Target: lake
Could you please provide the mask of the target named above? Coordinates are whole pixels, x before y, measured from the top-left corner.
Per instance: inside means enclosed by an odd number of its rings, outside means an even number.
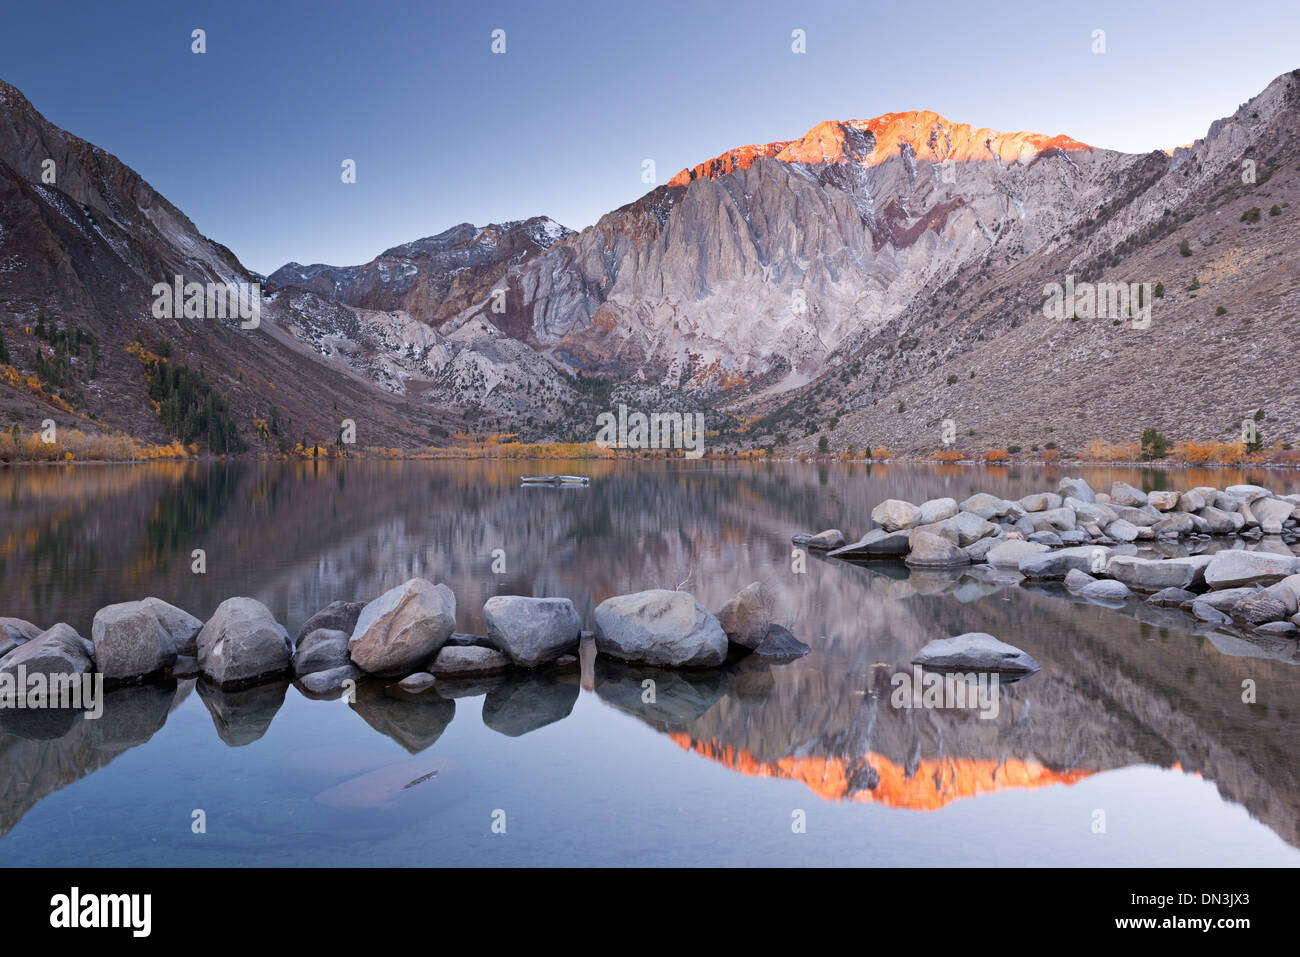
[[[571,597],[590,628],[592,608],[610,595],[680,585],[714,611],[749,582],[762,580],[777,597],[778,619],[814,650],[801,660],[770,666],[749,659],[711,672],[654,673],[656,700],[644,700],[645,671],[585,656],[580,665],[403,699],[368,681],[354,700],[312,700],[284,681],[230,694],[187,680],[112,691],[99,720],[39,721],[0,712],[0,863],[10,866],[523,865],[1295,865],[1300,862],[1300,670],[1290,648],[1256,647],[1135,599],[1119,610],[1070,597],[1058,586],[1004,586],[957,572],[910,572],[899,561],[854,565],[809,555],[804,573],[792,571],[790,535],[834,527],[856,540],[878,501],[1055,490],[1062,475],[1082,475],[1098,490],[1118,478],[1145,490],[1254,482],[1284,493],[1300,491],[1297,472],[701,462],[508,461],[218,462],[0,470],[0,613],[47,626],[64,620],[86,636],[99,606],[155,595],[206,619],[223,599],[238,595],[261,600],[291,632],[333,599],[367,600],[416,575],[450,585],[457,598],[457,631],[483,632],[482,603],[497,593]],[[997,713],[892,707],[889,682],[930,639],[984,630],[1032,654],[1043,670],[1001,689]],[[555,470],[591,476],[587,488],[520,488],[519,475]],[[193,550],[205,551],[206,573],[192,572]],[[1243,703],[1244,681],[1254,682],[1256,701]]]

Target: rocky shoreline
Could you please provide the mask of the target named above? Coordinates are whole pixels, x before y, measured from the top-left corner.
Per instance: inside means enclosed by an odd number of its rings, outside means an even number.
[[[306,620],[294,641],[265,605],[251,598],[235,597],[222,602],[207,622],[154,597],[102,607],[94,617],[90,640],[64,622],[45,629],[16,618],[0,618],[0,674],[63,676],[101,675],[108,686],[138,683],[150,678],[201,678],[224,691],[242,690],[290,676],[308,696],[337,695],[351,683],[370,676],[394,684],[400,693],[419,695],[441,682],[455,683],[576,663],[584,637],[591,637],[596,655],[653,669],[710,669],[750,655],[773,663],[800,657],[810,649],[771,618],[771,598],[759,582],[746,587],[715,615],[684,591],[652,590],[608,598],[594,609],[595,633],[583,631],[582,619],[571,599],[494,595],[483,606],[486,635],[456,634],[456,598],[449,587],[416,577],[367,602],[335,601]]]
[[[1014,501],[979,492],[960,502],[948,497],[915,504],[897,499],[883,500],[870,512],[874,528],[850,545],[838,529],[793,536],[793,543],[848,562],[901,561],[915,570],[984,567],[983,575],[1001,584],[1060,581],[1068,591],[1094,601],[1119,607],[1137,595],[1153,606],[1181,609],[1199,622],[1258,638],[1293,639],[1300,637],[1300,559],[1293,546],[1300,541],[1300,495],[1278,495],[1256,484],[1144,492],[1120,481],[1107,492],[1094,492],[1084,479],[1064,477],[1056,490],[1029,494]]]

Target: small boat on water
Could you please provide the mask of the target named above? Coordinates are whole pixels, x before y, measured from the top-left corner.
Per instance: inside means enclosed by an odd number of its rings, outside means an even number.
[[[539,475],[537,476],[521,476],[521,483],[528,485],[577,486],[589,486],[589,478],[585,476],[563,475]]]

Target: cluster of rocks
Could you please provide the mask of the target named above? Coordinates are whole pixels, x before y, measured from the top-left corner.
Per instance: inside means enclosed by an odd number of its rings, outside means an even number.
[[[368,602],[335,601],[305,621],[295,642],[262,602],[237,596],[221,603],[207,623],[155,597],[108,606],[96,612],[89,641],[64,622],[45,630],[15,618],[0,618],[0,671],[73,675],[98,672],[112,685],[158,675],[182,678],[199,675],[223,689],[240,689],[292,674],[309,694],[328,694],[365,675],[396,679],[400,689],[417,695],[442,679],[476,678],[508,671],[574,663],[583,634],[581,617],[570,599],[495,595],[483,607],[486,635],[456,634],[456,599],[447,586],[415,577]],[[775,660],[798,657],[810,650],[770,617],[771,597],[759,582],[739,592],[716,616],[685,591],[654,590],[612,597],[596,606],[594,642],[597,653],[617,660],[662,668],[707,668],[750,653]]]
[[[858,541],[847,545],[838,529],[794,537],[794,543],[843,559],[901,558],[914,569],[945,569],[985,563],[1002,575],[1019,579],[1062,580],[1069,590],[1098,601],[1124,602],[1134,590],[1150,594],[1151,604],[1184,607],[1205,622],[1236,625],[1285,637],[1300,634],[1300,560],[1290,546],[1300,538],[1300,495],[1278,495],[1257,485],[1234,485],[1222,490],[1206,486],[1183,491],[1142,491],[1122,482],[1113,483],[1108,493],[1095,493],[1082,478],[1062,478],[1057,491],[1034,493],[1013,501],[980,492],[960,502],[948,497],[916,504],[893,498],[880,503],[870,513],[875,527]]]

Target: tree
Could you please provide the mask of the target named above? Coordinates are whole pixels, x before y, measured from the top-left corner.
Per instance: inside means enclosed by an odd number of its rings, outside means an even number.
[[[1142,432],[1141,439],[1141,460],[1148,461],[1164,458],[1168,454],[1169,444],[1167,438],[1153,427],[1149,427]]]
[[[0,364],[10,364],[10,357],[2,330],[0,330]]]
[[[818,448],[819,453],[824,453],[828,452],[829,448],[828,438],[824,435],[819,437]]]

